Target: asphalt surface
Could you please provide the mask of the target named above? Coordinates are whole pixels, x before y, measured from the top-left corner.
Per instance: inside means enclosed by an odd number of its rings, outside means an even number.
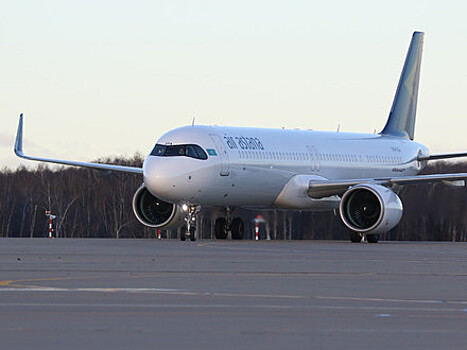
[[[353,244],[345,242],[257,242],[207,241],[189,242],[142,240],[0,239],[0,349],[467,349],[467,244],[445,243],[403,243]]]

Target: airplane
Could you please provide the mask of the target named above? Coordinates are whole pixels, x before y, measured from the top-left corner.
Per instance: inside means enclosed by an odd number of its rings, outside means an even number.
[[[239,217],[231,217],[235,208],[306,210],[338,210],[342,222],[348,227],[351,242],[377,243],[380,235],[394,228],[402,218],[403,206],[398,194],[402,186],[419,183],[440,182],[453,186],[464,186],[467,173],[418,175],[429,161],[467,156],[467,153],[430,154],[427,147],[414,141],[414,133],[424,33],[414,31],[388,118],[381,132],[373,134],[261,128],[192,125],[177,128],[162,135],[144,161],[143,168],[28,156],[23,153],[23,117],[21,113],[14,150],[17,156],[31,160],[104,170],[116,171],[142,175],[143,183],[134,195],[132,203],[135,216],[144,225],[159,229],[183,228],[181,239],[197,240],[196,215],[203,206],[224,208],[225,215],[216,219],[214,230],[216,239],[227,239],[229,232],[232,239],[243,239],[245,223]]]

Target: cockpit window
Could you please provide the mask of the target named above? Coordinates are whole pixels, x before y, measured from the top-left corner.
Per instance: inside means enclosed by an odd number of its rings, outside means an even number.
[[[208,157],[206,153],[200,146],[196,145],[187,145],[186,148],[186,155],[189,157],[206,160]]]
[[[179,145],[175,146],[167,146],[166,152],[165,152],[164,156],[184,156],[185,154],[185,150],[186,146],[184,145]]]
[[[156,144],[156,145],[151,153],[151,155],[158,156],[164,156],[165,152],[166,152],[167,146],[162,145],[158,144]]]
[[[186,145],[171,145],[167,146],[163,145],[157,144],[156,145],[150,155],[157,156],[163,156],[167,157],[180,156],[184,156],[192,158],[206,160],[208,157],[206,153],[200,146],[192,144]]]
[[[192,145],[187,145],[186,148],[186,155],[189,157],[195,158],[199,158],[197,153],[195,149]]]

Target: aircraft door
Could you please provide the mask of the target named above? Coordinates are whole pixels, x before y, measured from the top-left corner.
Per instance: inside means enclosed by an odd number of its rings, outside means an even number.
[[[318,154],[318,152],[315,146],[312,146],[308,145],[307,147],[310,158],[310,162],[311,170],[313,173],[319,172],[320,170],[320,160]]]
[[[225,146],[220,136],[215,134],[211,134],[209,135],[213,141],[216,148],[219,154],[221,165],[220,175],[223,176],[228,176],[229,174],[229,155]]]

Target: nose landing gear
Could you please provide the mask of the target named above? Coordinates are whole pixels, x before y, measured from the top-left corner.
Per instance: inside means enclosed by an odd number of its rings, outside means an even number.
[[[185,219],[186,225],[182,227],[182,228],[180,236],[181,241],[184,241],[189,237],[191,241],[196,241],[197,237],[196,222],[196,216],[199,212],[201,208],[198,206],[193,206],[183,205],[182,208],[184,210],[188,213]]]

